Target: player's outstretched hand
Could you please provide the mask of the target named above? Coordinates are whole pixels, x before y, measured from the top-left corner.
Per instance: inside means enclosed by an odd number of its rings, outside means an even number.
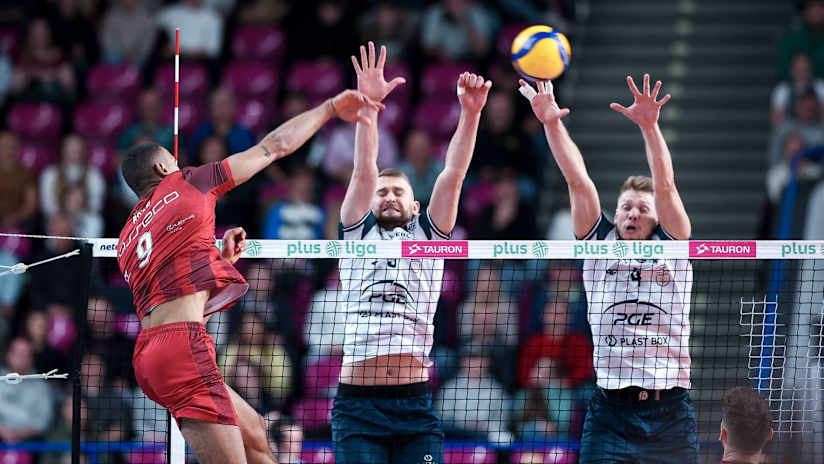
[[[246,248],[246,231],[241,227],[236,227],[226,231],[222,240],[222,248],[221,253],[223,258],[230,262],[231,264],[235,264],[243,252]]]
[[[387,51],[385,46],[380,46],[380,55],[376,58],[376,52],[374,42],[368,41],[368,54],[367,48],[361,45],[360,50],[361,59],[360,64],[355,56],[351,56],[351,60],[353,64],[357,77],[357,87],[359,91],[375,102],[380,102],[397,86],[406,83],[404,77],[396,77],[387,83],[384,76],[384,66],[386,61]]]
[[[369,125],[370,121],[367,117],[359,114],[359,110],[363,108],[370,108],[376,110],[381,110],[386,107],[382,103],[374,101],[362,93],[354,90],[345,90],[329,100],[335,115],[348,122],[360,122]]]
[[[535,116],[545,125],[557,120],[569,114],[570,110],[566,108],[562,109],[559,107],[554,97],[552,81],[538,81],[537,84],[538,91],[536,92],[534,88],[522,79],[518,81],[520,85],[519,91],[523,96],[529,100]]]
[[[488,93],[492,86],[492,81],[488,80],[484,80],[483,76],[465,72],[459,76],[457,84],[457,93],[459,101],[463,110],[475,113],[479,113],[486,104]]]
[[[651,92],[650,87],[650,75],[645,73],[643,83],[643,93],[639,92],[631,76],[627,76],[627,82],[630,90],[634,97],[634,103],[628,108],[614,102],[610,104],[610,108],[624,115],[642,128],[654,126],[657,122],[660,114],[660,108],[670,100],[671,94],[666,94],[661,100],[656,101],[662,85],[662,81],[657,81]]]

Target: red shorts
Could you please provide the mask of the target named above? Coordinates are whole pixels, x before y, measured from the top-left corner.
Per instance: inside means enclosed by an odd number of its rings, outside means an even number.
[[[138,384],[149,398],[169,410],[175,419],[186,418],[228,425],[238,425],[238,419],[227,388],[216,364],[216,354],[213,341],[201,322],[178,322],[142,330],[138,336],[133,357],[133,366]]]

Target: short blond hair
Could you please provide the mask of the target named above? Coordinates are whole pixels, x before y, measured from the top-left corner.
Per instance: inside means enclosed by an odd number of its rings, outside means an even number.
[[[630,176],[625,181],[620,188],[619,195],[626,191],[632,190],[641,192],[654,193],[653,181],[651,177],[645,176]]]

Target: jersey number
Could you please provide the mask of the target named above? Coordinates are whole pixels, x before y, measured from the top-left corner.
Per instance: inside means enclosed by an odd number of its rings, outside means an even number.
[[[151,256],[153,244],[151,234],[150,232],[146,232],[139,237],[136,248],[136,253],[139,260],[141,260],[139,263],[139,268],[145,267],[148,263]]]

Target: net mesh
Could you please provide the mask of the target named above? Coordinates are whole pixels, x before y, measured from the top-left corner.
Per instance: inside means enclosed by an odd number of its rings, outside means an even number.
[[[561,246],[546,242],[505,243],[515,248],[492,259],[454,259],[414,258],[370,248],[348,250],[346,242],[318,242],[320,253],[299,252],[296,242],[269,244],[252,241],[246,257],[236,264],[250,284],[250,290],[233,308],[210,317],[206,327],[216,343],[217,363],[227,384],[264,417],[269,444],[283,462],[334,463],[332,415],[344,358],[412,352],[431,343],[428,391],[445,440],[443,463],[573,463],[578,461],[585,417],[599,391],[594,368],[617,368],[630,384],[642,385],[647,379],[636,370],[620,370],[625,357],[671,381],[666,386],[678,385],[679,367],[658,363],[682,347],[685,333],[672,328],[675,315],[688,309],[675,303],[673,293],[689,291],[688,317],[681,325],[689,328],[690,389],[702,459],[708,463],[720,458],[718,435],[723,394],[733,386],[752,386],[768,400],[776,436],[767,446],[769,462],[821,462],[824,457],[822,387],[824,263],[817,259],[684,259],[676,257],[617,258],[623,247],[610,245],[610,254],[599,259],[563,259],[575,251],[555,252]],[[73,330],[71,311],[61,320],[59,308],[44,313],[52,325],[64,321],[81,347],[82,435],[84,456],[91,462],[166,463],[166,442],[170,433],[167,411],[147,398],[135,381],[131,358],[140,325],[115,260],[97,252],[86,311]],[[63,387],[63,395],[50,397],[56,406],[50,431],[66,425],[58,400],[69,394]],[[662,273],[659,264],[691,266],[691,289],[685,273]],[[428,288],[414,286],[421,275],[440,284]],[[627,356],[601,359],[607,346]],[[478,242],[479,247],[493,255],[493,245]],[[613,282],[608,289],[596,287],[601,280]],[[63,351],[63,364],[69,366],[69,351]],[[54,278],[32,272],[30,279]],[[359,349],[346,348],[356,339]],[[55,443],[67,437],[54,433]]]

